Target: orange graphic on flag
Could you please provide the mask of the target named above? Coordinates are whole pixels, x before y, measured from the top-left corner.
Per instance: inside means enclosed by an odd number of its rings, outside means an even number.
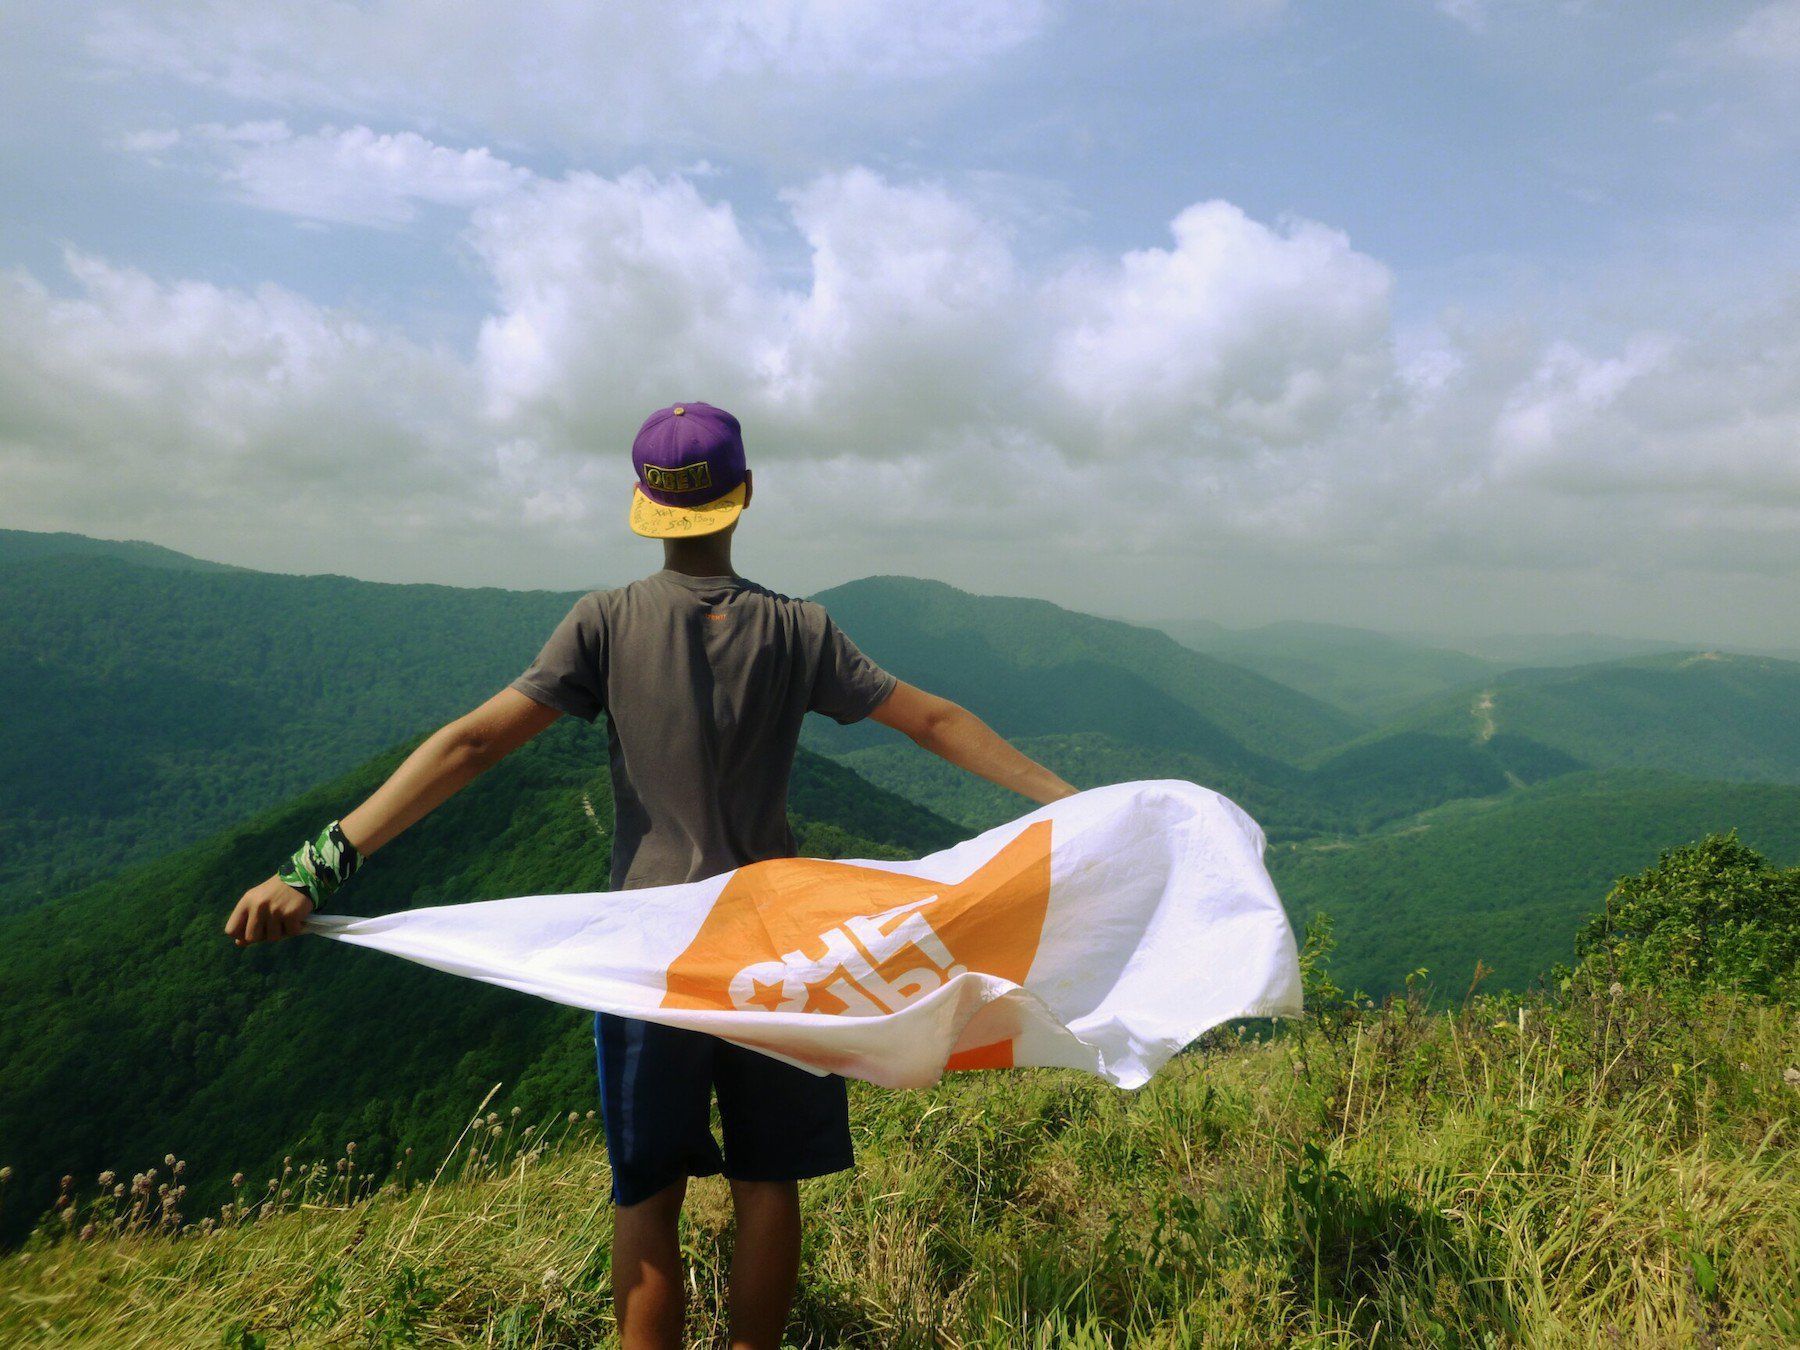
[[[668,967],[664,1008],[798,1012],[867,1016],[891,1013],[940,987],[956,975],[972,970],[1022,984],[1037,952],[1049,900],[1051,822],[1032,823],[965,881],[954,883],[813,859],[778,859],[743,866],[729,879],[692,942]],[[1011,1063],[1010,1041],[954,1055],[950,1068],[1003,1067]]]

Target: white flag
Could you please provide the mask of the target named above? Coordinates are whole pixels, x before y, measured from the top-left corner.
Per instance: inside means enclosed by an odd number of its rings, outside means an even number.
[[[546,895],[417,909],[375,918],[314,916],[309,931],[562,1003],[701,1030],[806,1068],[898,1087],[931,1085],[947,1070],[1033,1066],[1070,1066],[1134,1088],[1203,1032],[1233,1018],[1298,1015],[1302,997],[1294,936],[1263,863],[1264,837],[1256,823],[1230,800],[1189,782],[1133,782],[1082,792],[916,862],[779,859],[750,864],[705,881],[629,891]]]

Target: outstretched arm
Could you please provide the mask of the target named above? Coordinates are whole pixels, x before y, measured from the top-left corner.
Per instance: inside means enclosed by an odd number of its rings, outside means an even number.
[[[1074,794],[1077,789],[1047,768],[1018,751],[977,716],[953,702],[900,681],[888,698],[869,715],[875,720],[903,733],[922,747],[961,768],[1037,802],[1046,803]]]
[[[548,727],[561,713],[509,688],[459,719],[444,726],[419,745],[379,788],[338,823],[345,836],[365,858],[397,836],[494,764]],[[272,876],[249,891],[236,904],[224,928],[239,946],[294,936],[314,907],[306,894]]]

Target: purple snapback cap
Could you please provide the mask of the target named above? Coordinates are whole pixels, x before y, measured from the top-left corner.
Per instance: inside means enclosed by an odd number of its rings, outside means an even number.
[[[711,503],[739,488],[746,480],[746,462],[740,424],[733,414],[705,403],[691,402],[656,410],[643,422],[634,439],[632,457],[638,480],[638,491],[652,502],[671,507],[696,507]]]

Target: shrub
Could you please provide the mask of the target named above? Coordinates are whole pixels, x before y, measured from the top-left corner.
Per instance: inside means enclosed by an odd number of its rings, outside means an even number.
[[[1582,969],[1592,978],[1666,988],[1731,990],[1786,1001],[1800,1001],[1800,868],[1778,870],[1737,838],[1734,832],[1665,851],[1654,866],[1639,875],[1621,879],[1607,896],[1604,910],[1587,921],[1576,939]]]

